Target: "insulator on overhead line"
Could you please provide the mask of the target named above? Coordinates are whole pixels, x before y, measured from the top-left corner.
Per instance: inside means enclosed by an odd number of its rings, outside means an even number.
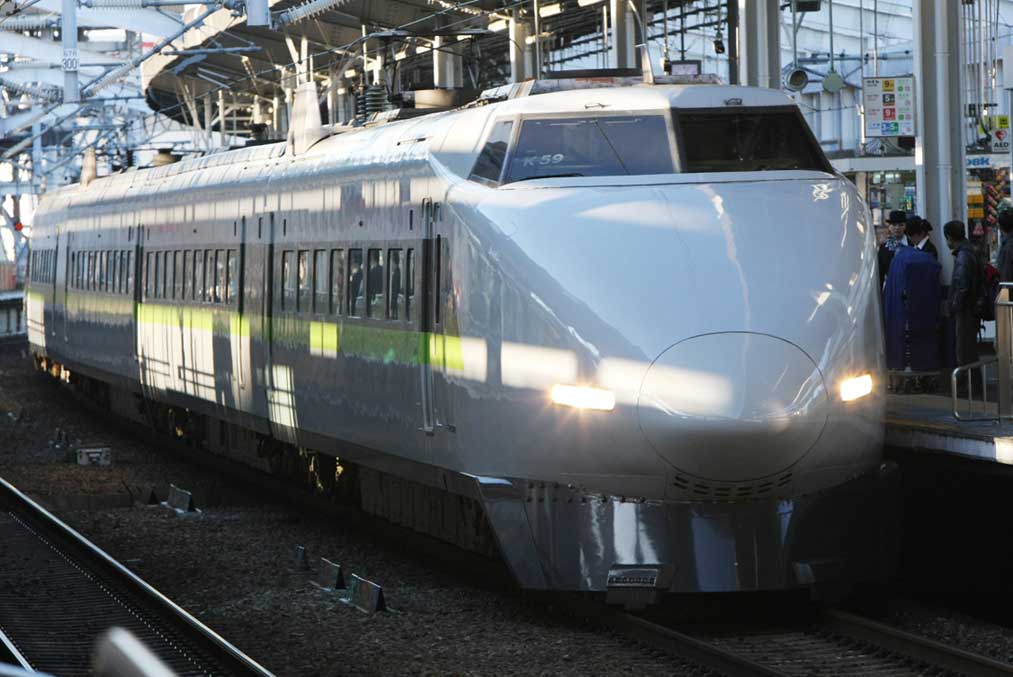
[[[33,30],[51,28],[58,28],[61,22],[58,16],[37,14],[33,15],[25,15],[8,17],[0,26],[0,29],[8,31],[14,31]]]
[[[85,5],[92,8],[143,8],[143,0],[85,0]]]
[[[386,107],[386,88],[381,84],[369,85],[365,92],[365,114],[367,115],[384,111]]]
[[[355,90],[355,120],[357,123],[361,123],[365,121],[367,114],[366,101],[367,103],[366,89],[362,84]]]
[[[277,20],[277,25],[288,25],[311,17],[328,10],[336,6],[346,4],[349,0],[311,0],[296,7],[291,8],[280,13]]]

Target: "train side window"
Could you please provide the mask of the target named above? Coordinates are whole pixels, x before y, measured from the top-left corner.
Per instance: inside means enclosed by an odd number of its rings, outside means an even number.
[[[402,249],[390,249],[388,252],[388,296],[389,300],[388,313],[389,319],[394,320],[400,319],[400,310],[404,303],[403,275],[402,274]]]
[[[119,293],[119,277],[120,271],[119,250],[114,250],[110,252],[111,267],[110,286],[109,291],[113,293]]]
[[[226,272],[227,276],[226,294],[226,298],[225,302],[230,304],[238,302],[238,278],[236,250],[230,248],[227,252],[227,268]]]
[[[113,251],[107,251],[105,254],[105,291],[110,292],[114,292],[114,277],[115,271]]]
[[[184,278],[183,265],[183,252],[177,251],[173,252],[175,276],[174,277],[174,289],[173,298],[179,299],[183,299],[183,290],[182,292]]]
[[[161,294],[163,299],[167,299],[171,298],[173,290],[173,277],[174,271],[172,259],[172,252],[166,251],[163,254],[162,271],[163,275],[162,280]]]
[[[414,249],[409,248],[406,253],[406,270],[405,275],[406,283],[405,316],[406,321],[411,322],[413,318],[414,301],[415,291],[415,262]]]
[[[214,301],[217,303],[222,303],[226,292],[225,285],[226,259],[224,250],[219,249],[216,253],[216,269],[217,273],[216,277],[215,296]]]
[[[164,259],[161,252],[155,252],[154,257],[154,267],[153,298],[158,299],[162,297],[162,280],[164,275],[163,271],[164,263]]]
[[[182,273],[182,292],[181,299],[187,300],[191,294],[192,280],[192,266],[191,262],[192,258],[190,249],[183,252]]]
[[[295,252],[290,250],[283,252],[282,263],[282,285],[283,289],[282,298],[282,310],[295,310],[296,289],[295,282],[295,267],[294,262],[295,256]]]
[[[368,249],[367,304],[367,317],[380,319],[384,317],[385,302],[384,283],[384,253],[382,249]]]
[[[164,298],[165,259],[164,252],[159,251],[155,255],[155,287],[154,296],[159,299]]]
[[[147,252],[144,268],[144,293],[143,295],[145,299],[150,298],[152,293],[153,277],[153,252]]]
[[[76,272],[76,257],[77,257],[76,253],[71,253],[71,263],[70,268],[71,272],[70,275],[71,283],[71,287],[75,287],[75,278],[74,276]]]
[[[481,180],[498,184],[507,153],[507,149],[513,127],[513,121],[501,121],[494,125],[469,177],[472,180]]]
[[[133,252],[128,250],[126,254],[127,269],[126,276],[126,293],[133,293],[134,287],[134,275]]]
[[[308,311],[310,308],[310,289],[309,250],[300,250],[298,253],[298,294],[296,310],[300,312]]]
[[[347,315],[351,317],[359,317],[361,312],[363,301],[363,290],[362,249],[349,249],[348,280],[347,290],[348,308]]]
[[[159,283],[160,276],[159,276],[161,264],[161,259],[160,252],[154,252],[153,255],[152,280],[151,297],[155,299],[159,298],[160,294]]]
[[[214,289],[215,267],[215,254],[214,250],[209,249],[204,251],[204,301],[210,303],[214,303]]]
[[[314,251],[313,275],[314,297],[314,303],[313,312],[316,314],[323,314],[327,312],[328,308],[328,297],[329,277],[327,267],[328,263],[327,250],[318,249]]]
[[[201,303],[204,299],[204,250],[194,250],[194,270],[193,299]]]
[[[330,313],[333,315],[342,315],[342,292],[345,268],[343,249],[332,249],[330,253],[331,259],[331,278],[330,301]]]

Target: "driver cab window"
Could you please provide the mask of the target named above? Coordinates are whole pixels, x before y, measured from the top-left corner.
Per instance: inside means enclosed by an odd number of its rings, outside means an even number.
[[[666,115],[642,115],[569,117],[523,120],[516,146],[511,154],[503,182],[557,177],[610,176],[669,174],[675,171]]]

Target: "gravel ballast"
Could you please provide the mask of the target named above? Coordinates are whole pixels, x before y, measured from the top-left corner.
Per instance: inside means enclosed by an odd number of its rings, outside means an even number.
[[[592,627],[546,611],[552,598],[474,584],[408,553],[400,552],[335,518],[325,519],[270,499],[170,454],[125,428],[109,425],[54,380],[36,372],[20,350],[0,352],[0,476],[52,507],[60,517],[267,668],[280,675],[445,675],[583,675],[598,674],[661,675],[697,673],[693,668]],[[340,563],[347,574],[353,572],[382,585],[390,611],[369,615],[340,603],[335,595],[311,584],[312,573],[292,571],[296,545],[305,546],[312,567],[321,556]],[[115,461],[110,467],[81,467],[69,461],[67,451],[51,443],[64,437],[110,445]],[[150,489],[163,493],[169,482],[194,491],[201,514],[181,517],[162,507],[143,504]],[[16,423],[9,414],[23,414]]]

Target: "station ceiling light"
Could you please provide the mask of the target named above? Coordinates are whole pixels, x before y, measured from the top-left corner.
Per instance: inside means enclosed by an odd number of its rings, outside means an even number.
[[[605,1],[603,0],[578,0],[578,6],[583,7],[591,6]]]
[[[560,14],[562,11],[562,4],[557,2],[552,4],[544,5],[539,8],[539,16],[544,18],[554,16]]]
[[[498,20],[492,21],[487,26],[488,30],[495,32],[499,32],[507,29],[509,24],[508,20],[502,19]]]

